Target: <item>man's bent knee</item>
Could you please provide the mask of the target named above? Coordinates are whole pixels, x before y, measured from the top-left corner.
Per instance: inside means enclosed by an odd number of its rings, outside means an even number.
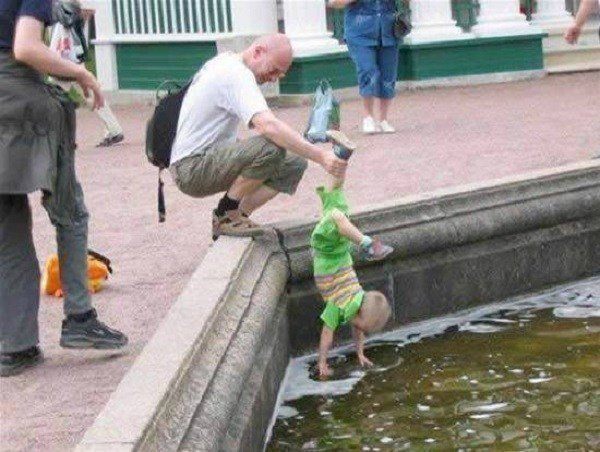
[[[278,164],[285,158],[286,154],[286,150],[276,144],[270,140],[262,136],[263,140],[260,146],[260,150],[257,152],[255,160],[259,160],[268,162],[272,164]]]
[[[252,148],[248,151],[253,153],[253,157],[252,161],[248,166],[242,170],[241,176],[251,179],[265,180],[274,177],[278,172],[286,156],[286,151],[271,141],[263,137],[257,137]]]
[[[281,165],[278,172],[274,178],[265,181],[265,185],[266,185],[281,193],[285,193],[291,195],[295,193],[304,173],[307,168],[308,164],[306,159],[295,154],[288,153]]]

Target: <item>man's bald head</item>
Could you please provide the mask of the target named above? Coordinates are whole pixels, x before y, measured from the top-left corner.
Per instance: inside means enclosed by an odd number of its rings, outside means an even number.
[[[266,35],[257,38],[242,54],[245,63],[254,74],[259,84],[261,84],[269,81],[273,82],[284,76],[291,64],[293,57],[293,52],[289,38],[285,34],[277,33],[276,34]]]
[[[288,62],[288,67],[292,60],[293,54],[291,43],[289,38],[284,33],[277,33],[275,34],[265,35],[256,39],[251,46],[262,46],[275,55],[284,62]]]

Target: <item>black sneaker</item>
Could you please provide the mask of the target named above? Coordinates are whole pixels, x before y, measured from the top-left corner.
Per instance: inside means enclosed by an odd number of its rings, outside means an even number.
[[[19,374],[27,368],[34,366],[43,361],[43,355],[39,347],[34,346],[20,352],[4,353],[0,353],[0,377],[4,377],[13,376]]]
[[[107,136],[99,143],[95,146],[98,147],[108,147],[121,142],[124,140],[124,136],[121,132],[120,134]]]
[[[67,348],[74,348],[83,349],[87,348],[102,349],[118,349],[124,347],[128,342],[128,337],[119,331],[112,329],[108,327],[97,319],[96,311],[92,310],[90,317],[84,321],[77,321],[69,317],[62,322],[62,331],[60,341],[60,346]]]

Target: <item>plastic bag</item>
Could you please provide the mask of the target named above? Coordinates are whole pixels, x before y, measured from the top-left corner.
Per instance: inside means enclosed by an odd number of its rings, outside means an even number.
[[[92,250],[88,250],[87,263],[88,289],[92,294],[102,289],[102,285],[112,271],[111,262],[108,258]],[[64,295],[61,283],[60,276],[59,260],[57,254],[52,254],[46,261],[41,277],[41,293],[61,297]]]
[[[335,99],[331,85],[328,80],[322,80],[317,87],[314,97],[312,109],[307,128],[304,135],[307,140],[312,143],[323,142],[327,142],[326,130],[339,130],[340,126],[340,109],[338,101]]]
[[[69,29],[58,23],[53,26],[50,44],[50,49],[60,55],[61,58],[65,59],[78,64],[84,61],[85,50],[79,38]]]

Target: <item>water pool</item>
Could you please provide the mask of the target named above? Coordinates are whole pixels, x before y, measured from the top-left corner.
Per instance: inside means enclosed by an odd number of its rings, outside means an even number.
[[[486,448],[497,450],[600,450],[600,278],[545,293],[456,315],[419,323],[381,336],[366,352],[376,366],[366,371],[359,368],[353,353],[342,350],[332,357],[333,378],[322,383],[314,375],[314,356],[295,359],[290,364],[267,450],[436,450]]]

